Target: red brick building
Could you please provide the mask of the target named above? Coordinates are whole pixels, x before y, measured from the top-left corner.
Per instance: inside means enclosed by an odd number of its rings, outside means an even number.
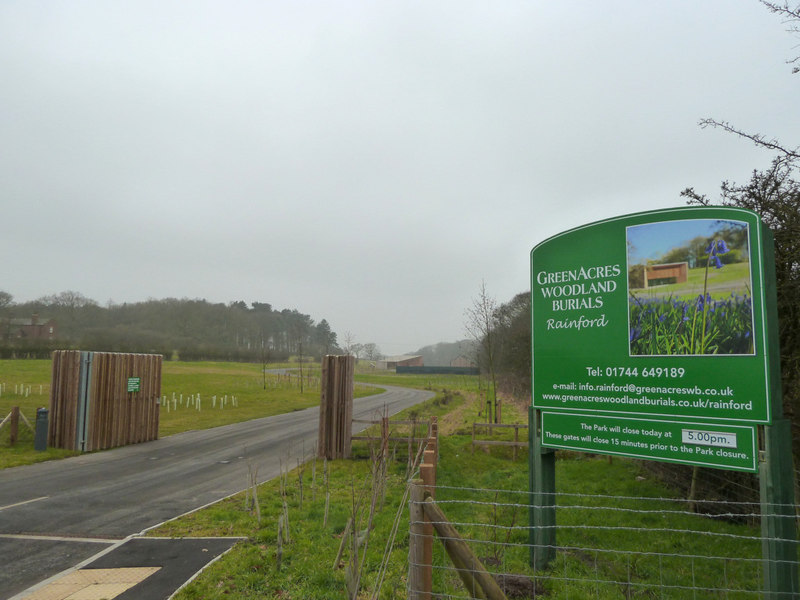
[[[8,338],[15,339],[28,339],[51,340],[57,336],[57,324],[55,320],[51,319],[44,321],[40,321],[38,314],[34,314],[29,318],[13,318],[8,320],[3,328],[7,333]]]

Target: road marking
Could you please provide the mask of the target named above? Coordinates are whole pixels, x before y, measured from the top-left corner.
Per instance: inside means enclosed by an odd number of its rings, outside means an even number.
[[[101,543],[108,544],[115,544],[120,540],[114,539],[92,538],[61,536],[38,535],[32,534],[0,534],[0,539],[13,539],[36,540],[48,541],[69,542]]]
[[[40,497],[23,501],[17,503],[4,506],[0,506],[0,511],[7,509],[35,502],[49,498],[48,496],[43,496],[45,497]]]

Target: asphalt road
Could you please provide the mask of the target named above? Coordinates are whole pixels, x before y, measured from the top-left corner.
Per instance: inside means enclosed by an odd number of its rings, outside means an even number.
[[[243,490],[248,483],[248,464],[257,467],[260,482],[270,480],[280,473],[281,463],[294,467],[299,459],[311,456],[316,446],[318,423],[318,407],[208,430],[187,432],[155,441],[77,457],[0,471],[0,600],[6,600],[28,588],[107,549],[117,542],[175,517]],[[360,419],[380,417],[385,409],[389,416],[432,397],[432,392],[383,386],[387,392],[354,401],[353,416]],[[356,425],[354,431],[364,428]]]

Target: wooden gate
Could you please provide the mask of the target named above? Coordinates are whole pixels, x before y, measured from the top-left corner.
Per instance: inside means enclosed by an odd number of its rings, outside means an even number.
[[[160,409],[162,355],[95,352],[67,350],[53,352],[53,363],[48,436],[48,446],[85,451],[98,450],[158,439],[159,410]]]

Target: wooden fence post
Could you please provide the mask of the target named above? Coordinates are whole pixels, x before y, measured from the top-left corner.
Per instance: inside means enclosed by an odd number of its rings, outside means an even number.
[[[424,523],[422,529],[422,561],[421,576],[424,589],[430,592],[432,588],[433,537],[434,529],[428,518],[424,518]],[[420,466],[420,475],[423,485],[424,492],[431,496],[435,496],[436,482],[436,474],[435,451],[426,449],[423,453],[423,460]],[[424,597],[429,599],[430,595]]]
[[[426,536],[425,532],[424,513],[423,505],[425,496],[425,490],[422,480],[416,479],[411,482],[409,513],[410,517],[409,560],[409,600],[430,600],[432,585],[428,579],[426,585],[425,570],[431,571],[431,565],[424,562],[424,547],[426,539],[431,540],[430,535]]]
[[[519,439],[519,429],[517,425],[515,423],[514,430],[514,439],[515,445],[511,448],[513,448],[512,453],[513,451],[512,460],[516,462],[517,454],[517,448],[516,444],[518,443]]]
[[[433,450],[435,458],[433,463],[437,464],[439,459],[438,429],[438,417],[434,415],[431,417],[430,426],[430,437],[431,439],[429,448]]]
[[[388,456],[389,430],[389,418],[385,416],[381,418],[381,454],[384,460],[386,460]]]
[[[472,436],[471,452],[474,456],[475,443],[476,435],[476,427],[477,423],[473,421]]]
[[[493,577],[474,554],[432,499],[426,495],[423,505],[425,516],[435,524],[436,531],[468,592],[473,595],[491,600],[507,600],[505,595]]]
[[[11,447],[15,445],[18,439],[19,416],[20,412],[18,405],[11,408],[10,419],[10,436],[9,438]]]

